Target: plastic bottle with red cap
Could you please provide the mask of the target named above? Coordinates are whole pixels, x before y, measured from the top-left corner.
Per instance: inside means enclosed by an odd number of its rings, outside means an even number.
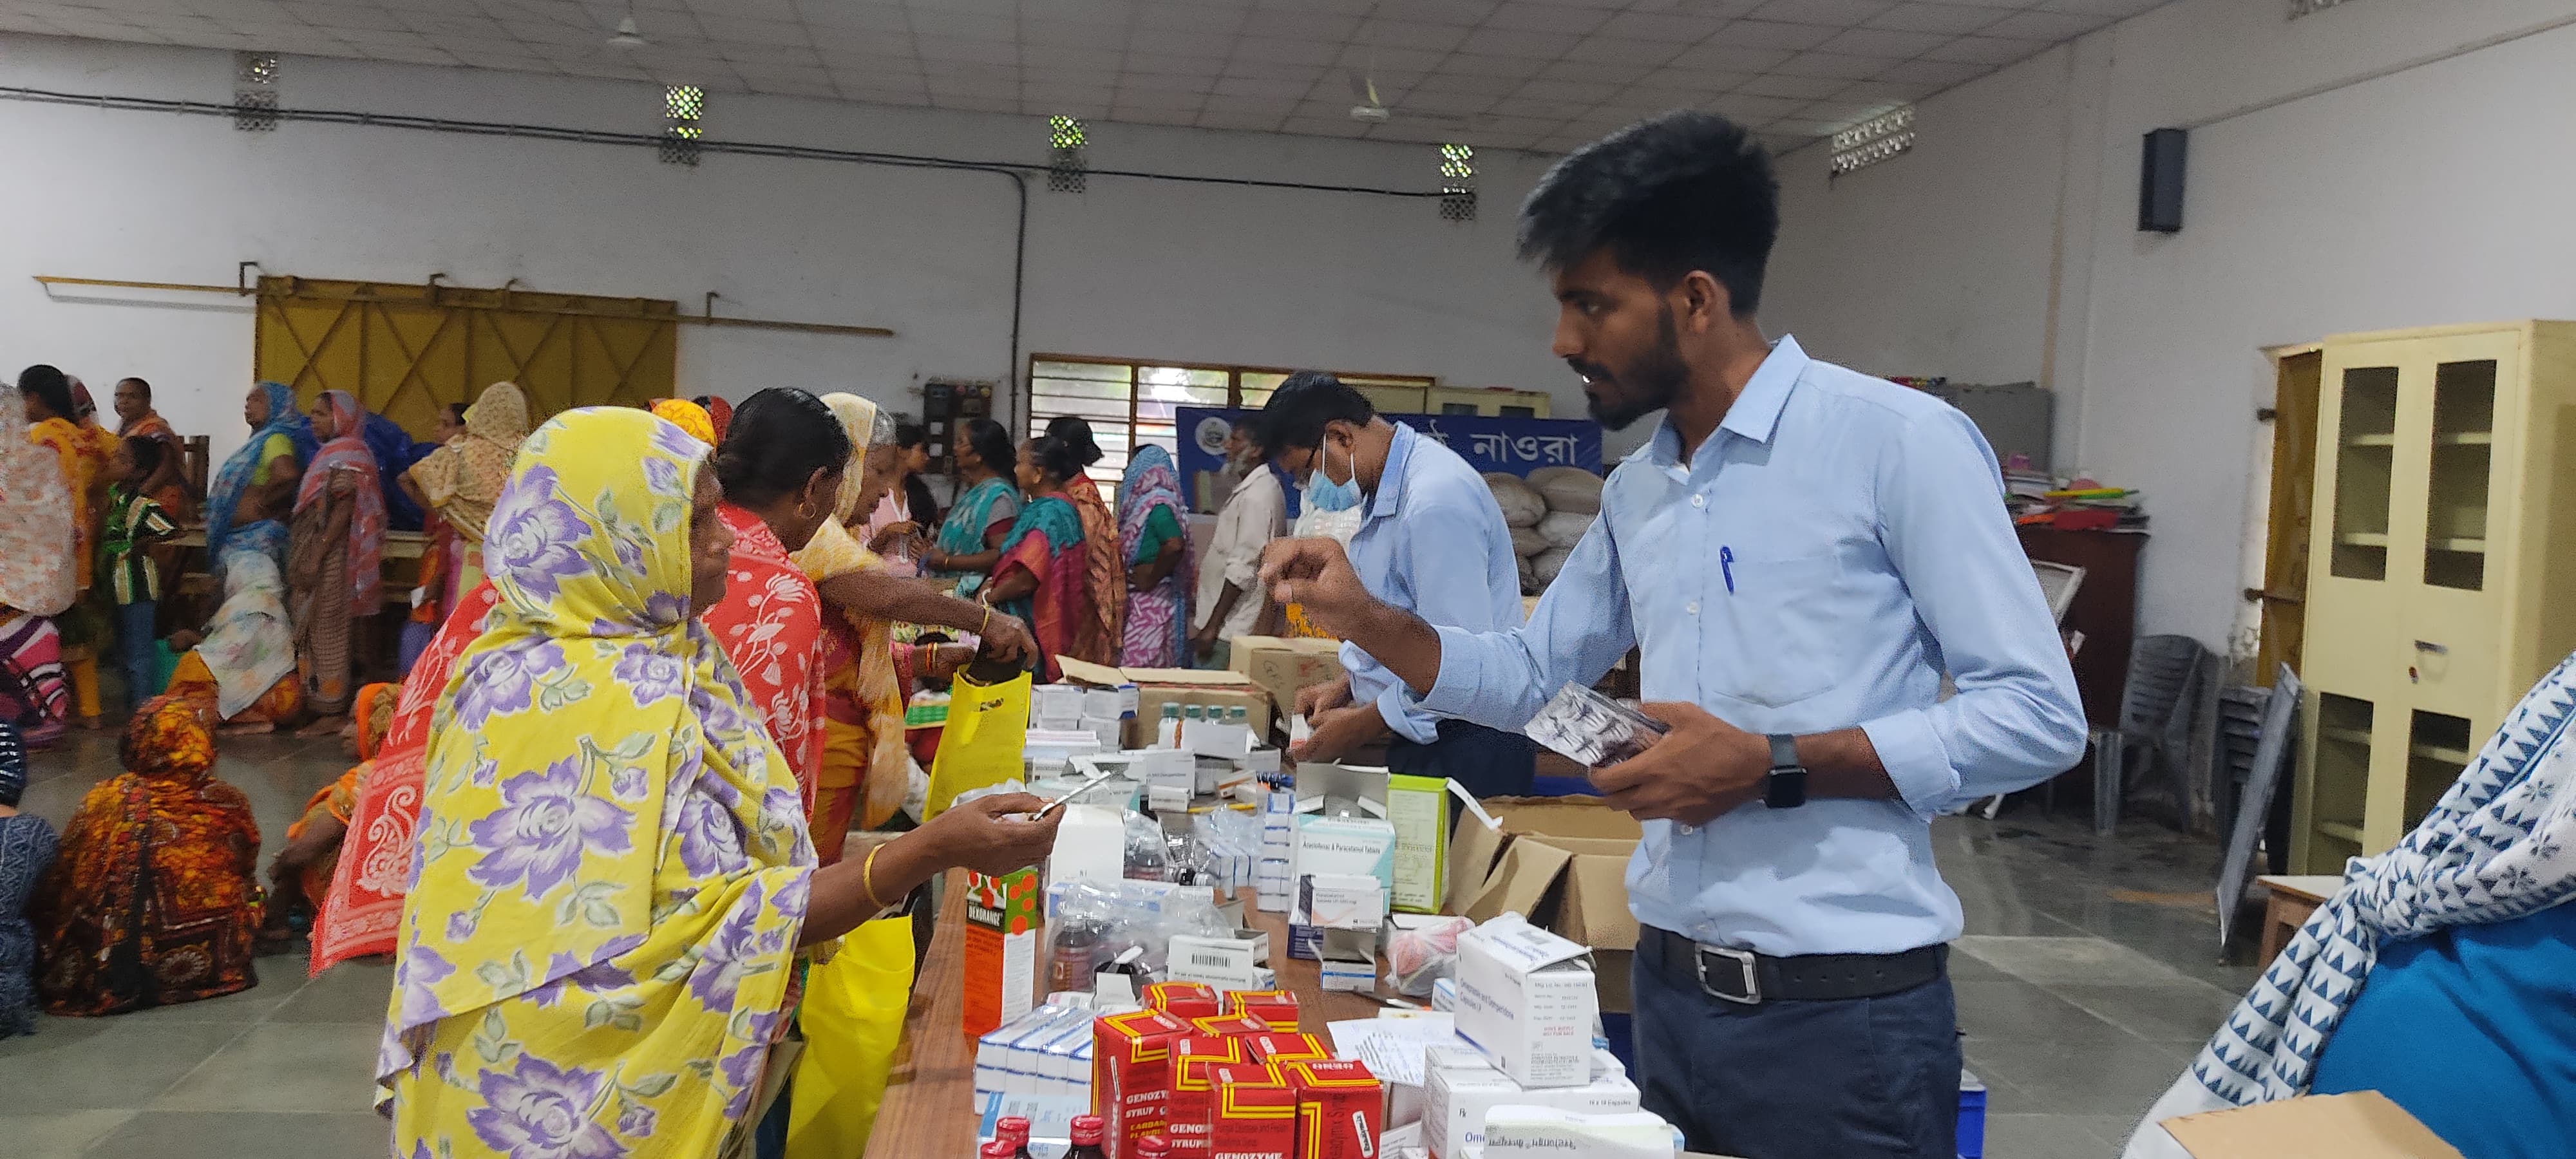
[[[1170,1149],[1168,1140],[1163,1135],[1146,1135],[1137,1140],[1135,1151],[1135,1159],[1168,1159]]]
[[[979,1149],[979,1159],[1011,1159],[1012,1153],[1009,1144],[997,1138],[993,1141],[982,1145]]]
[[[1099,1115],[1080,1115],[1071,1119],[1069,1132],[1071,1145],[1064,1159],[1106,1159],[1103,1144],[1105,1136],[1105,1120]]]

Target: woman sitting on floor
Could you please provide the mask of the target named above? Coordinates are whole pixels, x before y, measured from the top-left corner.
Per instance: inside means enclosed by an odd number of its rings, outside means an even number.
[[[286,845],[272,858],[268,870],[270,897],[263,937],[275,940],[291,939],[296,921],[311,918],[326,896],[356,804],[359,784],[369,775],[391,723],[399,689],[394,684],[380,683],[362,687],[355,698],[351,726],[343,732],[348,752],[358,763],[310,797],[299,819],[288,827]]]
[[[33,1032],[36,1007],[33,980],[37,961],[36,940],[26,914],[32,893],[56,855],[57,837],[51,825],[40,817],[17,811],[28,779],[25,749],[17,726],[0,721],[0,1038]]]
[[[207,707],[197,699],[165,695],[146,703],[127,726],[118,755],[127,771],[92,788],[63,832],[59,858],[39,888],[32,918],[42,953],[37,985],[44,1009],[59,1016],[105,1015],[220,996],[256,985],[251,959],[261,913],[254,876],[260,836],[243,795],[211,774],[217,755]]]
[[[2172,1117],[2312,1094],[2377,1090],[2471,1159],[2553,1159],[2566,1155],[2576,1126],[2576,1004],[2568,998],[2576,970],[2576,904],[2576,835],[2576,750],[2566,733],[2576,714],[2576,657],[2570,657],[2528,691],[2423,821],[2391,850],[2349,863],[2341,889],[2316,910],[2198,1057],[2138,1125],[2125,1151],[2129,1159],[2184,1159],[2185,1153],[2160,1123]]]
[[[179,656],[167,690],[173,694],[187,694],[215,704],[219,726],[228,734],[263,733],[298,716],[303,700],[296,669],[293,634],[285,602],[287,589],[277,563],[261,550],[238,550],[226,553],[223,569],[224,599],[204,633],[184,630],[173,634],[167,643]]]

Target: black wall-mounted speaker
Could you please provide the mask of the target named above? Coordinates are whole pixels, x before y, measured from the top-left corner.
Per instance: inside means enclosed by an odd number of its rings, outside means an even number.
[[[2137,230],[2171,234],[2179,232],[2183,225],[2184,182],[2188,130],[2180,128],[2160,128],[2143,134],[2138,221]]]

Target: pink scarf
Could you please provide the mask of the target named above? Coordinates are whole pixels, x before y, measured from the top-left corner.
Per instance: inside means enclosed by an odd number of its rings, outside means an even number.
[[[360,474],[352,493],[354,506],[349,525],[349,570],[352,587],[350,610],[352,615],[373,614],[381,600],[381,553],[387,529],[387,517],[375,459],[362,437],[365,411],[347,391],[329,390],[321,395],[333,412],[335,437],[322,444],[301,477],[294,510],[298,516],[324,495],[332,471],[349,470]]]

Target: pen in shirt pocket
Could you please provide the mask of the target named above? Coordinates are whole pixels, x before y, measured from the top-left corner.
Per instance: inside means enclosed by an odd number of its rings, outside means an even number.
[[[1722,574],[1727,589],[1730,595],[1734,594],[1735,590],[1731,569],[1733,558],[1731,546],[1721,545],[1721,564]]]

